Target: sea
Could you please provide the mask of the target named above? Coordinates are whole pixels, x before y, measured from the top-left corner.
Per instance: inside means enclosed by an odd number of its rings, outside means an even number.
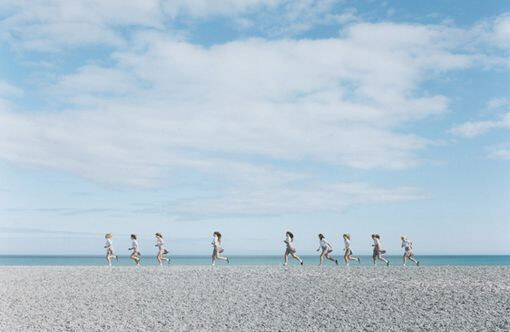
[[[0,266],[99,266],[108,264],[104,256],[89,256],[85,255],[69,256],[37,255],[38,256],[20,255],[0,255]],[[510,266],[510,255],[425,255],[416,257],[420,262],[420,266]],[[282,265],[283,259],[281,255],[251,256],[236,255],[234,256],[229,256],[230,261],[230,265],[246,265],[259,266]],[[171,260],[169,265],[211,265],[211,260],[210,256],[174,256],[170,255]],[[127,256],[120,256],[118,260],[113,260],[113,265],[118,266],[125,266],[134,265],[134,262]],[[372,256],[358,256],[362,259],[360,264],[354,261],[350,262],[350,266],[372,266]],[[301,256],[305,265],[318,265],[319,261],[318,255]],[[142,256],[141,264],[150,266],[158,264],[154,256]],[[397,266],[402,266],[402,256],[391,256],[384,256],[391,261],[390,265]],[[289,257],[289,265],[298,265],[298,262]],[[336,264],[330,261],[325,261],[325,265],[333,266]],[[218,261],[216,265],[228,265],[223,261]],[[339,257],[339,265],[345,265],[341,257]],[[412,266],[415,264],[408,261],[408,266]],[[378,265],[383,266],[384,262],[378,262]]]

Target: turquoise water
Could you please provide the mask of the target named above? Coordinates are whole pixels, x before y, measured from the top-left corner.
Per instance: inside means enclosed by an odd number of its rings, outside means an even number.
[[[32,256],[4,255],[0,257],[0,266],[58,266],[56,265],[94,266],[105,265],[106,263],[104,256]],[[483,265],[510,266],[510,255],[485,256],[463,255],[455,256],[417,256],[422,266],[443,266],[447,265],[458,266],[478,266]],[[230,265],[279,265],[283,263],[282,256],[230,256]],[[171,265],[210,265],[210,256],[171,256]],[[135,265],[128,257],[119,257],[118,261],[114,260],[113,264],[122,266]],[[318,256],[302,256],[305,265],[318,265]],[[154,256],[142,257],[142,265],[156,265],[157,263]],[[385,256],[391,261],[391,265],[402,265],[402,256]],[[372,261],[370,256],[360,256],[362,261],[360,265],[364,266],[371,265]],[[290,264],[297,265],[296,260],[289,260]],[[358,266],[357,262],[351,262],[351,266]],[[325,265],[334,265],[334,263],[327,261]],[[221,260],[218,265],[227,264]],[[408,265],[414,265],[414,263],[408,261]],[[381,261],[377,265],[383,265]]]

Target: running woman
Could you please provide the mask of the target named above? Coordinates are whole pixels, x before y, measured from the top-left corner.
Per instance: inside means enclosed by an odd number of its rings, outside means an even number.
[[[212,261],[212,265],[215,265],[216,260],[224,260],[228,262],[226,263],[230,263],[228,257],[223,257],[219,255],[224,252],[224,250],[221,245],[221,238],[222,236],[220,232],[216,231],[213,234],[213,240],[211,244],[213,246]]]
[[[404,268],[406,265],[406,260],[408,259],[414,262],[418,267],[420,263],[414,258],[414,254],[412,248],[412,242],[405,237],[406,236],[401,236],[402,245],[400,246],[404,248],[403,263]]]
[[[165,246],[164,242],[163,237],[160,232],[155,234],[156,239],[156,243],[155,247],[158,247],[157,261],[158,261],[160,266],[162,266],[163,261],[168,261],[166,262],[170,263],[170,258],[167,258],[163,256],[169,253]]]
[[[135,234],[131,234],[130,239],[131,237],[132,243],[132,247],[127,250],[132,250],[132,254],[130,256],[131,259],[135,261],[136,265],[139,266],[140,264],[140,255],[139,247],[137,239],[137,237]]]
[[[112,235],[111,233],[107,233],[105,236],[106,242],[104,247],[106,250],[106,258],[110,267],[112,266],[112,258],[114,258],[117,260],[118,260],[118,256],[114,254],[113,244],[112,239]]]
[[[318,249],[316,250],[318,251],[322,250],[320,256],[320,261],[319,266],[321,266],[323,262],[323,258],[325,257],[329,260],[334,261],[338,266],[338,260],[333,258],[330,254],[333,250],[331,245],[325,238],[323,234],[319,234],[318,236],[320,241],[320,245]]]
[[[346,233],[344,235],[343,233],[344,247],[344,255],[343,257],[346,264],[347,265],[349,265],[349,261],[351,260],[358,261],[356,262],[360,263],[360,258],[352,257],[352,252],[350,244],[350,234]]]
[[[301,258],[296,254],[296,250],[293,244],[293,235],[290,231],[286,231],[286,239],[282,242],[286,243],[286,250],[284,256],[284,266],[288,266],[288,255],[290,255],[295,259],[299,261],[302,266],[303,262]]]
[[[373,252],[373,263],[375,267],[376,265],[376,259],[378,259],[385,262],[387,266],[391,263],[382,256],[386,251],[382,249],[382,246],[380,240],[380,235],[378,234],[372,234],[372,238],[374,242],[373,247],[374,247]]]

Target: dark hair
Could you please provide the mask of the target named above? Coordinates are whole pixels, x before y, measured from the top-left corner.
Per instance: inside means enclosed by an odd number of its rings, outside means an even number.
[[[378,239],[380,239],[380,235],[378,234],[373,234],[372,236]]]
[[[322,240],[324,237],[325,236],[321,233],[320,232],[318,236],[320,237],[318,238]]]
[[[289,231],[287,231],[286,234],[288,234],[291,239],[293,240],[294,236],[293,233],[292,233]]]
[[[137,238],[135,234],[131,234],[131,239],[132,239],[136,240]]]
[[[154,235],[161,238],[162,238],[164,237],[160,234],[162,233],[160,233],[159,232]]]
[[[213,234],[217,236],[219,242],[221,242],[221,238],[222,236],[220,232],[216,231],[213,233]]]

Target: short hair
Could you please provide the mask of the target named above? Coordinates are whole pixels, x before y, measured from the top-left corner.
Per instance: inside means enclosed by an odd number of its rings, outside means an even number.
[[[135,240],[137,239],[137,238],[136,234],[131,234],[131,238]]]

